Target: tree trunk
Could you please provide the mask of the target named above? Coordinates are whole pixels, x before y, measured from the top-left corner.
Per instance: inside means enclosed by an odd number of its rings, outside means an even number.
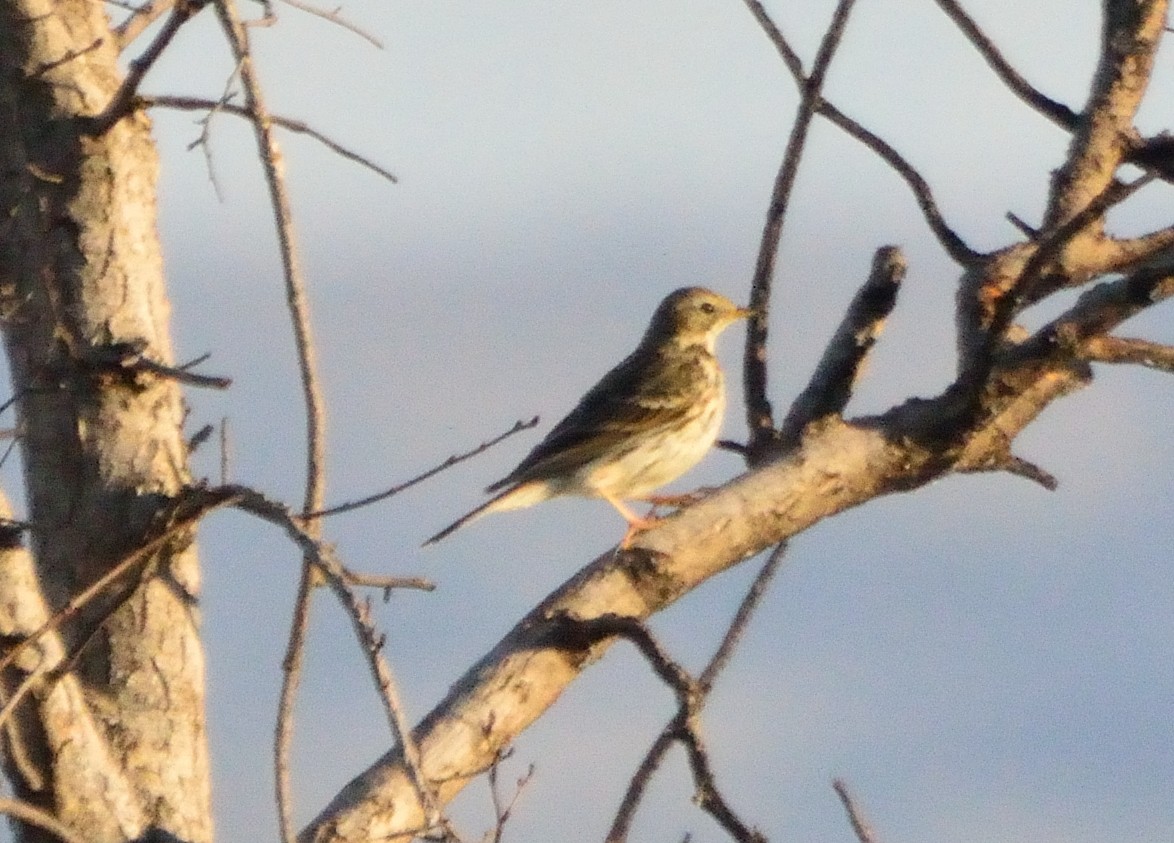
[[[157,533],[171,500],[189,480],[182,397],[175,382],[138,362],[171,363],[173,358],[155,208],[157,161],[148,119],[140,112],[121,120],[105,133],[91,137],[89,119],[103,111],[120,83],[115,45],[102,4],[86,0],[5,0],[0,3],[0,198],[0,317],[16,402],[36,579],[0,578],[0,606],[40,599],[51,613]],[[150,576],[124,578],[62,628],[59,643],[70,654],[94,632],[69,678],[39,684],[8,734],[7,771],[19,796],[48,810],[90,840],[134,839],[155,828],[187,841],[210,840],[209,777],[204,714],[204,663],[198,627],[199,568],[190,530],[169,541],[149,565]],[[45,703],[63,685],[84,689],[84,703],[72,718],[47,718]],[[22,826],[23,840],[41,834]],[[77,758],[79,746],[94,754]],[[12,746],[18,731],[24,746]]]

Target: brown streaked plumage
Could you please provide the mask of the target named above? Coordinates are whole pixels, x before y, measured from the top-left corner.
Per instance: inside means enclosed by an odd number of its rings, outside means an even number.
[[[623,502],[625,498],[658,502],[651,492],[681,476],[702,459],[717,437],[726,405],[723,378],[714,350],[717,337],[727,325],[752,313],[711,290],[694,287],[675,290],[660,303],[637,349],[601,379],[508,476],[486,488],[497,495],[424,542],[431,545],[479,517],[492,512],[527,507],[557,496],[574,495],[603,498],[613,505],[630,525],[620,545],[626,547],[633,536],[653,521],[635,514]]]

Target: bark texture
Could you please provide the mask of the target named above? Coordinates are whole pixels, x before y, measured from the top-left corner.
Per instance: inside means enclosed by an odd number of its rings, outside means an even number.
[[[102,4],[89,0],[8,0],[0,4],[0,185],[4,213],[0,228],[0,317],[17,405],[36,583],[23,576],[0,601],[28,601],[40,585],[45,611],[55,611],[158,530],[172,499],[189,480],[181,395],[175,382],[134,364],[143,357],[167,365],[173,359],[155,207],[157,161],[148,119],[140,112],[121,119],[103,134],[92,134],[92,118],[104,110],[120,83],[115,45]],[[154,828],[189,841],[210,840],[209,777],[203,709],[204,668],[196,605],[200,577],[191,533],[178,536],[152,562],[150,575],[110,590],[63,629],[59,644],[70,651],[96,630],[69,679],[55,683],[85,697],[68,722],[51,721],[30,705],[21,711],[36,778],[9,764],[17,792],[94,840],[134,839]],[[85,771],[109,770],[119,781],[114,786],[96,774],[81,782]]]

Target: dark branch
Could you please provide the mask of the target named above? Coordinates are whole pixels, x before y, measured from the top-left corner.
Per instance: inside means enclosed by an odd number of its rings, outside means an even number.
[[[302,519],[317,519],[348,512],[386,499],[402,492],[418,484],[455,465],[478,455],[517,433],[535,427],[540,418],[536,416],[528,421],[519,420],[510,429],[464,453],[452,455],[438,465],[402,483],[385,490],[354,501],[348,502],[316,512],[305,514]]]
[[[1084,292],[1069,310],[1043,327],[1023,343],[1008,350],[999,361],[1000,365],[1027,360],[1045,361],[1060,355],[1080,359],[1085,345],[1095,337],[1105,334],[1139,312],[1174,296],[1174,265],[1146,267],[1124,278],[1100,283]]]
[[[398,183],[397,176],[364,156],[345,147],[301,120],[271,114],[268,119],[274,124],[290,131],[306,135],[323,144],[333,152],[370,170],[392,183]],[[194,97],[166,95],[141,95],[135,101],[145,107],[161,107],[187,111],[223,112],[251,120],[255,119],[247,108],[229,102],[225,99],[216,100]]]
[[[287,5],[323,19],[353,33],[371,44],[378,49],[384,49],[384,45],[380,39],[352,22],[347,20],[340,14],[341,7],[331,11],[324,10],[298,0],[281,0]]]
[[[857,839],[858,843],[877,843],[872,828],[863,817],[857,806],[844,781],[838,778],[833,780],[833,787],[847,814],[850,824]]]
[[[172,8],[177,0],[150,0],[137,7],[126,6],[133,12],[114,28],[116,43],[120,52],[135,39],[156,20]]]
[[[183,25],[207,5],[208,0],[177,0],[167,19],[143,54],[130,62],[126,77],[102,113],[91,119],[88,130],[91,135],[102,135],[134,109],[134,101],[140,84],[148,71],[159,58]]]
[[[756,829],[749,827],[735,814],[718,789],[705,743],[694,723],[690,720],[677,737],[686,748],[694,781],[695,792],[694,799],[732,838],[740,843],[767,843],[765,836]]]
[[[233,383],[230,377],[202,375],[189,370],[209,358],[205,355],[179,366],[172,366],[144,357],[144,343],[134,342],[123,342],[89,349],[83,363],[97,369],[129,374],[144,372],[193,386],[226,390]]]
[[[883,328],[884,322],[896,303],[898,290],[906,271],[905,259],[899,248],[890,246],[876,250],[869,276],[854,298],[826,349],[808,385],[795,400],[780,429],[780,438],[785,448],[794,445],[808,425],[830,415],[841,413],[851,398],[854,385]]]
[[[888,163],[909,186],[930,229],[950,258],[965,268],[979,263],[985,258],[984,254],[972,248],[947,223],[938,206],[928,182],[900,153],[883,139],[841,111],[830,102],[824,101],[819,108],[819,114],[860,142]]]
[[[974,265],[983,256],[964,242],[944,220],[926,180],[887,142],[841,111],[822,95],[817,101],[816,112],[876,153],[904,179],[911,189],[931,230],[952,259],[964,266]],[[783,35],[757,0],[743,0],[779,53],[799,90],[806,91],[809,84],[800,60]]]
[[[1007,60],[972,18],[962,9],[957,0],[935,0],[944,13],[954,22],[999,78],[1012,92],[1028,105],[1062,128],[1070,131],[1075,125],[1080,116],[1068,107],[1048,97],[1030,84]]]
[[[696,693],[679,705],[677,713],[656,738],[631,779],[606,838],[606,843],[622,843],[626,841],[633,818],[649,782],[673,743],[682,738],[682,733],[691,718],[697,716],[706,703],[708,694],[727,663],[767,588],[781,565],[786,546],[784,541],[774,549],[758,573],[741,602],[717,649],[695,683]]]
[[[749,321],[743,363],[743,373],[749,441],[747,447],[751,462],[765,454],[776,440],[773,413],[767,394],[767,349],[770,303],[776,261],[787,209],[812,119],[822,99],[821,93],[827,71],[842,38],[854,0],[839,0],[819,48],[810,76],[800,88],[802,96],[783,159],[775,179],[751,286],[750,305],[754,312]],[[761,22],[770,19],[758,4],[752,2],[751,9]]]

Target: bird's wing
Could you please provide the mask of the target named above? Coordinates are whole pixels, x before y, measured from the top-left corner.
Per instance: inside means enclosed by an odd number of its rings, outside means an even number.
[[[486,488],[489,493],[515,483],[569,474],[598,458],[602,453],[619,448],[624,441],[656,431],[688,411],[696,399],[692,394],[681,392],[682,383],[697,383],[696,371],[689,371],[703,364],[692,355],[682,355],[677,359],[650,359],[644,350],[638,349],[601,379],[568,415],[560,421],[508,476]]]

